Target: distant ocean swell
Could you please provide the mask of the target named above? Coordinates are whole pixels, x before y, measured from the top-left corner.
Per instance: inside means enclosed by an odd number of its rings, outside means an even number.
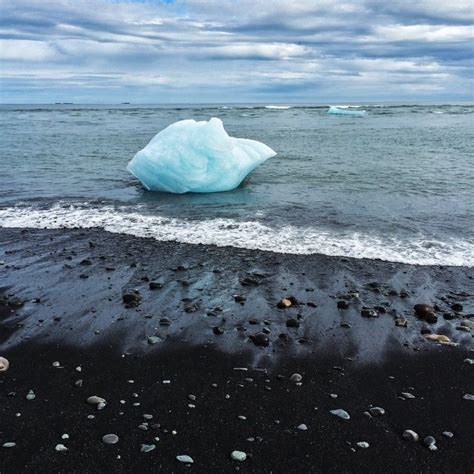
[[[222,218],[198,220],[190,220],[170,218],[142,213],[135,207],[124,207],[104,206],[100,207],[57,204],[47,209],[32,207],[7,207],[0,210],[0,227],[38,228],[36,229],[100,228],[110,232],[151,238],[161,241],[174,241],[191,244],[202,244],[243,248],[294,254],[319,254],[357,258],[378,259],[395,262],[424,265],[444,265],[474,267],[474,240],[452,239],[444,242],[420,235],[409,240],[399,240],[385,236],[373,234],[367,235],[355,232],[343,234],[317,227],[304,227],[282,226],[278,228],[269,227],[255,220],[240,221]]]

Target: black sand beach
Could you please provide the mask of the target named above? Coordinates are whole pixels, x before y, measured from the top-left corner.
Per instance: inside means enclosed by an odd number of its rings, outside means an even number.
[[[465,396],[474,393],[472,328],[474,308],[474,269],[461,267],[429,267],[320,256],[296,256],[237,249],[167,243],[93,230],[38,230],[0,229],[0,356],[10,360],[9,370],[0,374],[0,447],[0,460],[0,472],[84,472],[179,471],[214,472],[472,472],[474,468],[473,442],[474,402]],[[415,304],[430,304],[434,309],[421,317],[412,310]],[[106,399],[102,410],[86,401],[93,395]],[[448,345],[425,338],[429,333],[448,336]],[[119,436],[117,444],[106,445],[101,438],[108,433]],[[437,450],[431,450],[423,444],[427,435],[435,437]],[[417,432],[420,441],[403,439],[405,429]],[[243,463],[230,458],[236,449],[248,455]],[[347,421],[330,412],[342,408],[351,416]],[[193,465],[177,461],[179,454],[193,458]],[[55,450],[61,444],[68,450]]]

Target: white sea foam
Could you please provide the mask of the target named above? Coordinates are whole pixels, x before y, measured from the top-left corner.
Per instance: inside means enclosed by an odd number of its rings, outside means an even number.
[[[447,242],[426,239],[421,237],[408,241],[400,241],[393,238],[355,233],[341,235],[333,231],[311,227],[303,228],[293,226],[269,227],[257,221],[238,221],[220,218],[196,221],[144,214],[126,207],[116,208],[112,206],[96,207],[76,206],[58,204],[49,209],[40,209],[32,207],[13,207],[0,209],[0,227],[40,228],[56,229],[65,228],[101,228],[110,232],[153,238],[160,241],[174,241],[192,244],[206,244],[220,246],[227,246],[295,254],[313,254],[318,253],[333,256],[344,256],[357,258],[380,259],[388,261],[415,264],[433,265],[474,266],[474,241],[454,240]]]

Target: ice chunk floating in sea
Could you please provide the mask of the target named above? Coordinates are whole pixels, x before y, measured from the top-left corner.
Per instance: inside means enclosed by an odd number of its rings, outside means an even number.
[[[216,117],[207,121],[184,120],[176,122],[160,132],[149,142],[147,146],[137,153],[127,166],[128,170],[141,181],[144,187],[149,190],[176,193],[197,192],[201,193],[227,191],[237,188],[244,178],[259,165],[276,154],[269,146],[257,141],[230,137],[225,130],[222,121]]]
[[[329,114],[344,115],[349,115],[354,116],[365,117],[368,113],[364,110],[352,110],[352,109],[348,107],[344,107],[330,106],[329,110],[328,111]]]

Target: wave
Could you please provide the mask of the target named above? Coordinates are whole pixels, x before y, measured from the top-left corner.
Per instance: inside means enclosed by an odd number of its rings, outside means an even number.
[[[340,109],[346,109],[355,108],[359,108],[362,106],[358,105],[337,105],[333,106],[329,106],[332,107],[336,107]]]
[[[408,241],[385,236],[355,232],[343,234],[322,228],[309,227],[303,228],[292,226],[270,227],[256,220],[240,221],[220,218],[203,220],[191,220],[172,218],[142,213],[136,208],[107,206],[97,207],[57,204],[48,209],[32,207],[11,207],[0,209],[0,227],[41,228],[53,229],[70,228],[100,228],[110,232],[152,238],[161,241],[174,241],[191,244],[201,244],[236,247],[293,254],[320,254],[358,258],[377,259],[395,262],[424,265],[442,265],[474,267],[474,241],[455,239],[448,241],[441,241],[419,236]]]

